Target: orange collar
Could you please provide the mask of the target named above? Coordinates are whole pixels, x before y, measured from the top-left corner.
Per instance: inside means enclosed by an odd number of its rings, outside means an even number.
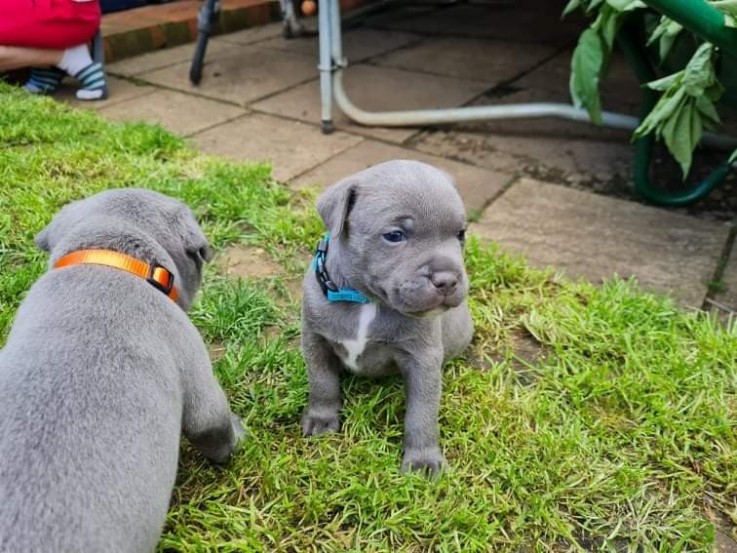
[[[176,302],[180,292],[174,285],[174,274],[165,268],[155,263],[150,265],[134,257],[111,250],[80,250],[65,255],[54,264],[54,269],[86,264],[104,265],[122,270],[142,278]]]

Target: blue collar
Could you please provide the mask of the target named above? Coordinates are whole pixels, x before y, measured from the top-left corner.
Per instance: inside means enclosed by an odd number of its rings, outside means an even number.
[[[339,289],[331,280],[326,267],[326,258],[328,250],[329,232],[319,242],[312,264],[312,269],[315,273],[317,280],[320,285],[322,290],[329,302],[349,302],[363,304],[370,303],[370,300],[363,294],[357,290],[350,288]]]

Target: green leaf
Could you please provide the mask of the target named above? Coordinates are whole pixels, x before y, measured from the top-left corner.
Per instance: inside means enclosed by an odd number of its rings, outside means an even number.
[[[630,11],[636,9],[646,7],[644,3],[639,0],[606,0],[606,3],[614,9],[620,12]]]
[[[599,15],[592,26],[592,29],[598,31],[609,52],[613,48],[614,42],[621,17],[621,13],[614,10],[609,5],[604,5],[601,9]]]
[[[689,102],[690,108],[690,131],[689,135],[690,141],[690,149],[692,153],[700,142],[703,135],[703,119],[700,112],[695,107],[695,101]]]
[[[705,126],[715,127],[721,123],[720,118],[712,100],[705,95],[696,98],[696,108],[705,120]]]
[[[680,71],[675,73],[657,80],[653,81],[647,83],[648,88],[659,91],[664,91],[672,87],[672,86],[680,84],[680,80],[681,80],[685,71]]]
[[[601,106],[598,88],[600,75],[604,60],[604,53],[602,41],[595,29],[589,28],[582,33],[572,57],[570,81],[569,86],[573,102],[576,107],[585,107],[592,121],[597,124],[602,124],[601,111]]]
[[[634,138],[640,138],[654,131],[661,133],[663,127],[672,116],[676,114],[686,97],[686,91],[682,88],[678,88],[673,92],[668,92],[662,96],[644,120],[640,124],[634,132]]]
[[[732,163],[736,161],[737,159],[737,148],[731,155],[728,161],[728,163]]]
[[[704,93],[709,99],[716,102],[720,99],[723,94],[725,90],[719,81],[715,77],[715,79],[711,86],[706,89]]]
[[[568,15],[577,9],[581,7],[581,0],[569,0],[562,13],[562,17],[564,17]]]
[[[591,13],[597,9],[601,4],[603,4],[604,0],[590,0],[586,10],[587,13]]]
[[[684,75],[682,84],[691,96],[698,96],[704,93],[705,89],[711,86],[716,80],[712,58],[714,51],[713,45],[709,43],[703,43],[698,48],[686,66],[684,71]]]
[[[676,22],[664,16],[662,16],[657,27],[653,31],[647,43],[649,45],[659,39],[659,56],[661,61],[666,58],[672,47],[678,34],[682,31],[683,26]]]
[[[689,172],[692,161],[693,151],[702,134],[701,118],[694,106],[693,101],[687,101],[682,104],[676,113],[668,119],[662,129],[662,136],[669,150],[679,164],[685,180]]]

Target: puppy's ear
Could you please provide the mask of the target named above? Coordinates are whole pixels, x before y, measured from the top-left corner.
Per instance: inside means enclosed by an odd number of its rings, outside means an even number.
[[[37,247],[44,251],[49,252],[51,248],[50,243],[50,230],[51,224],[49,224],[37,234],[34,240]]]
[[[351,179],[341,181],[327,189],[318,199],[317,204],[317,209],[326,226],[330,231],[333,236],[337,236],[347,229],[347,220],[351,210],[355,204],[358,196],[358,181]]]
[[[205,262],[211,261],[213,255],[212,250],[205,236],[190,209],[185,207],[177,214],[183,227],[183,240],[186,253],[191,256],[199,256]]]

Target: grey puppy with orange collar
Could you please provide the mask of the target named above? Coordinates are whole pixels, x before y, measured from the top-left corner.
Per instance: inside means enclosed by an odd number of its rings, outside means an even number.
[[[345,369],[357,374],[373,377],[399,372],[405,381],[406,399],[403,469],[436,472],[446,464],[438,442],[438,422],[443,362],[465,350],[472,338],[473,326],[466,299],[468,287],[462,252],[466,221],[463,204],[450,175],[421,162],[397,160],[380,164],[342,180],[325,191],[318,201],[317,208],[330,233],[320,244],[311,268],[306,273],[303,284],[302,346],[309,377],[309,403],[301,423],[305,436],[338,431],[341,402],[340,372]]]
[[[203,263],[211,258],[209,246],[189,209],[183,203],[150,191],[127,189],[104,192],[66,206],[36,238],[38,246],[51,253],[51,269],[33,285],[18,311],[4,349],[0,350],[0,552],[153,552],[162,531],[175,480],[181,432],[212,461],[225,463],[243,432],[239,419],[231,413],[225,395],[214,378],[206,346],[186,314],[201,283]],[[142,274],[130,274],[143,267]]]

